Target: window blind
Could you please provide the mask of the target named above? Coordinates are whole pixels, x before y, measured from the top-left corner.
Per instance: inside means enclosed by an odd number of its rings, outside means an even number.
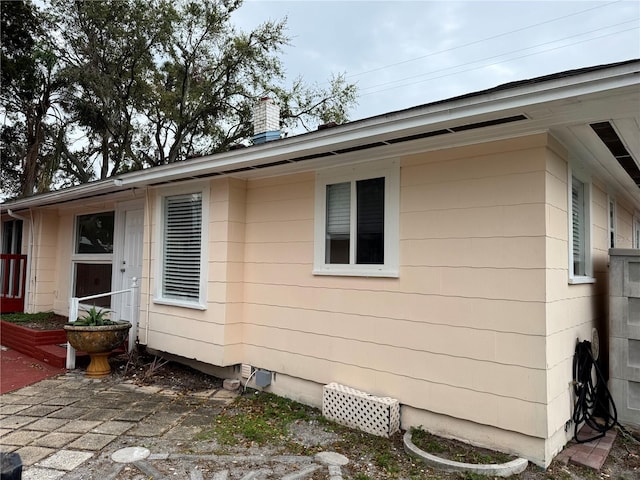
[[[584,184],[574,177],[572,180],[572,238],[573,253],[574,275],[586,275],[585,252],[585,216],[584,193]]]
[[[327,185],[327,235],[332,237],[341,236],[348,237],[350,232],[350,198],[351,182]]]
[[[616,232],[616,221],[615,202],[611,199],[609,202],[609,248],[615,248]]]
[[[162,292],[164,297],[169,298],[193,300],[198,300],[200,295],[201,236],[202,230],[202,197],[201,193],[188,194],[165,197],[164,208],[165,223],[164,237],[163,279]]]

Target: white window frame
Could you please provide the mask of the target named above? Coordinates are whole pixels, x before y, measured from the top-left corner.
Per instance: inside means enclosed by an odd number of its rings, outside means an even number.
[[[617,207],[616,202],[614,198],[608,195],[608,207],[607,211],[608,217],[608,248],[615,248],[617,237],[617,230],[616,226],[617,220]]]
[[[633,215],[632,224],[632,247],[638,249],[640,248],[640,216],[637,212]]]
[[[155,269],[156,277],[153,302],[157,304],[169,305],[200,310],[206,310],[206,301],[208,258],[209,203],[210,194],[208,184],[199,183],[170,188],[163,188],[156,197],[156,239],[155,246],[156,264]],[[163,268],[165,213],[165,198],[185,194],[201,194],[202,208],[201,247],[200,267],[199,298],[196,300],[169,298],[163,296],[163,289],[164,275]]]
[[[114,243],[113,248],[115,253],[115,242],[116,236],[117,212],[113,209],[100,209],[98,210],[85,211],[75,214],[73,218],[73,228],[74,228],[71,259],[71,269],[70,276],[71,280],[70,291],[70,296],[75,298],[77,276],[76,273],[76,264],[83,264],[111,265],[111,284],[108,291],[114,291],[114,283],[116,276],[116,266],[114,263],[114,253],[109,254],[105,253],[77,253],[76,248],[78,244],[78,223],[79,217],[96,214],[113,212],[114,216],[114,233],[113,231]],[[92,306],[89,304],[81,304],[80,306],[88,309]],[[113,308],[113,303],[110,308],[100,307],[103,310],[108,311]]]
[[[398,159],[364,163],[346,167],[333,168],[321,171],[316,174],[315,210],[314,227],[314,262],[313,275],[320,275],[385,277],[399,277],[399,223],[400,191],[400,167]],[[374,179],[385,177],[384,244],[384,264],[355,264],[352,253],[351,264],[327,264],[325,260],[326,238],[326,195],[327,185],[346,182],[353,183],[360,180]],[[356,215],[351,214],[351,232],[355,232]],[[356,201],[353,197],[351,211],[355,213]]]
[[[592,211],[592,190],[591,179],[583,173],[573,170],[569,166],[568,173],[568,195],[567,199],[568,205],[568,250],[569,284],[576,284],[595,283],[595,278],[593,277],[592,244]],[[574,178],[584,185],[584,201],[585,205],[583,218],[585,235],[584,243],[585,257],[585,274],[581,275],[574,273],[574,267],[573,256],[574,252],[573,243],[573,209],[572,202],[573,182]]]
[[[8,254],[21,254],[23,242],[24,223],[23,220],[15,219],[0,222],[0,237],[2,249],[1,253]],[[5,226],[11,225],[7,228],[11,230],[10,235],[10,245],[4,237],[5,233]],[[18,242],[18,237],[20,238],[20,242]],[[17,235],[19,231],[20,235]]]

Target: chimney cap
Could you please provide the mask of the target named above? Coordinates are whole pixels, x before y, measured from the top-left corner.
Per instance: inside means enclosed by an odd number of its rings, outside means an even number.
[[[317,130],[322,130],[332,128],[338,125],[336,122],[333,121],[318,125]]]

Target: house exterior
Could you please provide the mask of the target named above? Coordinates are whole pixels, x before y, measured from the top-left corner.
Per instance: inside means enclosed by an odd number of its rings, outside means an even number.
[[[22,221],[21,251],[28,256],[26,310],[68,312],[71,297],[127,288],[134,276],[140,284],[138,339],[141,344],[226,377],[240,377],[243,364],[273,372],[269,390],[319,407],[324,383],[337,382],[369,393],[399,399],[402,429],[420,425],[433,432],[523,456],[546,467],[571,437],[572,361],[576,340],[590,339],[594,327],[607,336],[608,248],[638,248],[640,239],[640,60],[550,75],[291,137],[2,204],[2,222]],[[108,305],[126,319],[128,308],[114,297]]]

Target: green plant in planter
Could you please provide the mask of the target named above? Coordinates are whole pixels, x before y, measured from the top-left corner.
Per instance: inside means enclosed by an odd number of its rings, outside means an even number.
[[[95,326],[116,325],[119,323],[106,318],[107,312],[103,310],[97,309],[94,305],[91,309],[86,312],[86,315],[72,323],[72,325],[79,326]]]
[[[112,350],[123,344],[132,325],[126,321],[111,321],[106,318],[107,312],[98,309],[94,306],[82,317],[74,322],[68,323],[64,325],[68,342],[77,351],[89,353],[91,361],[87,369],[86,376],[94,378],[98,378],[108,375],[111,371],[108,358]]]

